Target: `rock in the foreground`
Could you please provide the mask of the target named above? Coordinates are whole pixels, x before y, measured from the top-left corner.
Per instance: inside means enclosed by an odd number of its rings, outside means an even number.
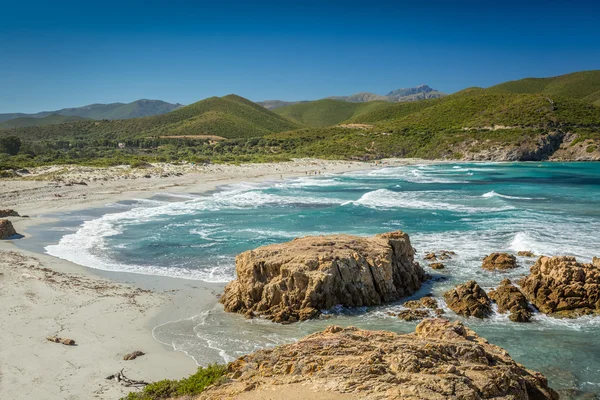
[[[491,302],[485,291],[474,281],[470,281],[457,286],[444,294],[444,298],[449,308],[458,314],[466,317],[473,316],[481,319],[487,317],[491,312]]]
[[[299,238],[286,243],[266,246],[242,253],[236,257],[237,279],[228,284],[220,300],[226,311],[246,314],[250,317],[263,316],[276,322],[287,323],[313,318],[319,314],[319,310],[329,309],[337,305],[350,307],[373,306],[397,300],[418,290],[428,277],[418,263],[414,262],[414,251],[407,234],[397,231],[366,238],[347,235],[336,235]]]
[[[523,292],[527,296],[531,303],[543,313],[564,317],[577,317],[583,315],[600,314],[600,259],[595,258],[591,264],[577,262],[575,257],[560,256],[562,257],[540,257],[530,269],[530,274],[519,282]]]
[[[489,292],[489,296],[498,306],[498,312],[503,313],[510,312],[509,319],[514,322],[528,322],[530,319],[532,314],[529,310],[528,302],[526,298],[517,287],[512,284],[510,280],[504,279],[498,288]]]
[[[547,381],[543,375],[526,369],[515,361],[501,348],[491,344],[458,322],[452,323],[443,319],[428,319],[417,325],[415,333],[403,335],[385,331],[372,331],[332,326],[321,332],[310,335],[296,343],[259,351],[240,358],[229,365],[227,378],[224,383],[209,388],[200,395],[199,399],[210,400],[232,398],[244,392],[255,393],[250,398],[270,398],[275,392],[282,398],[286,391],[296,398],[312,398],[316,394],[332,393],[328,398],[334,399],[333,393],[338,393],[340,398],[413,400],[420,399],[523,399],[558,399],[558,395],[547,386]]]
[[[482,265],[482,268],[490,271],[497,270],[504,270],[513,269],[517,267],[517,261],[515,256],[507,253],[492,253],[484,258]]]
[[[9,220],[0,220],[0,240],[9,238],[10,237],[17,234],[12,224]]]

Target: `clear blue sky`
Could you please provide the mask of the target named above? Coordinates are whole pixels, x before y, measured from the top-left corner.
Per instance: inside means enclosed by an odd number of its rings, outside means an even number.
[[[531,76],[552,76],[579,70],[600,69],[600,2],[588,1],[402,1],[305,0],[301,1],[244,1],[222,0],[205,1],[131,0],[92,2],[38,1],[5,1],[0,7],[0,112],[33,112],[94,103],[125,102],[148,98],[188,104],[206,97],[235,93],[253,100],[278,99],[311,99],[369,91],[383,94],[393,89],[426,83],[441,91],[452,92],[471,86],[489,86],[503,81]]]

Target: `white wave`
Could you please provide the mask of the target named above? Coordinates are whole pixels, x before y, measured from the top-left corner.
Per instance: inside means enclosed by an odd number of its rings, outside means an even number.
[[[179,198],[188,200],[192,199],[197,199],[201,197],[202,196],[186,193],[180,193],[164,192],[166,193],[161,193],[161,195],[174,198]]]
[[[544,199],[542,198],[523,197],[506,195],[498,193],[493,190],[484,194],[480,197],[486,198],[490,198],[497,197],[508,199],[531,200],[538,199]]]
[[[517,232],[510,243],[509,249],[515,252],[522,251],[531,251],[537,254],[544,253],[547,247],[539,243],[526,232]]]
[[[318,205],[341,204],[344,200],[322,197],[296,196],[283,196],[266,193],[259,191],[249,191],[238,193],[231,193],[227,192],[223,193],[215,194],[212,199],[215,204],[220,206],[246,208],[254,208],[263,206],[282,205]]]
[[[457,204],[440,201],[432,200],[430,195],[437,192],[396,192],[385,189],[379,189],[363,194],[359,200],[342,203],[342,205],[351,204],[359,205],[376,208],[404,208],[415,209],[442,210],[471,213],[476,212],[491,212],[512,209],[512,207],[500,207],[496,208],[484,207],[474,207],[461,204]]]
[[[277,183],[274,187],[281,188],[293,188],[316,187],[323,187],[338,186],[344,184],[335,178],[295,178],[297,179],[287,180],[281,183]]]

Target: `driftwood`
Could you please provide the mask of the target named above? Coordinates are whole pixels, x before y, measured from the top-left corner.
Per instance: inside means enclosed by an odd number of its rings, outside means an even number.
[[[123,360],[127,361],[136,359],[138,357],[145,355],[145,353],[141,351],[134,351],[134,352],[127,354],[123,356]]]
[[[47,340],[52,342],[64,344],[63,345],[73,346],[76,344],[74,340],[72,339],[62,338],[54,336],[49,336],[51,337],[47,337]]]
[[[122,370],[115,374],[106,377],[107,380],[114,380],[122,385],[126,387],[143,387],[148,385],[149,383],[139,380],[134,380],[126,377],[123,372],[124,368]]]

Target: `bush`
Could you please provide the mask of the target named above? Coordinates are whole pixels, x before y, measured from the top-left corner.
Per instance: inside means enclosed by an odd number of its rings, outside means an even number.
[[[15,136],[8,136],[0,138],[0,153],[6,153],[10,155],[15,155],[19,153],[22,144],[20,139]]]
[[[586,151],[587,153],[591,153],[595,151],[597,148],[597,146],[595,145],[589,145],[588,147],[587,145]]]
[[[174,397],[188,395],[192,396],[200,394],[205,388],[219,381],[225,375],[227,367],[224,365],[211,364],[205,368],[200,367],[196,373],[187,378],[180,380],[164,380],[152,383],[145,387],[141,392],[135,393],[131,393],[121,400],[159,400],[168,399]]]

